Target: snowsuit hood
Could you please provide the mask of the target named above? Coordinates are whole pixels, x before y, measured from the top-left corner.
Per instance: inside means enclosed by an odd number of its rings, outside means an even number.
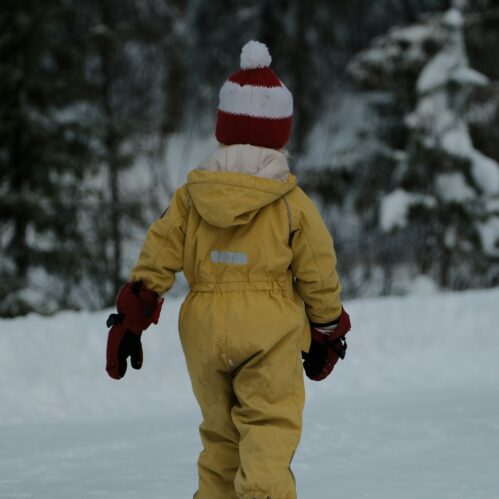
[[[211,225],[221,228],[225,228],[247,224],[253,219],[260,209],[274,202],[292,190],[296,185],[296,179],[289,171],[288,163],[284,154],[276,150],[248,145],[234,145],[232,146],[221,146],[217,151],[202,162],[199,168],[190,172],[187,185],[188,191],[194,205],[202,218]]]

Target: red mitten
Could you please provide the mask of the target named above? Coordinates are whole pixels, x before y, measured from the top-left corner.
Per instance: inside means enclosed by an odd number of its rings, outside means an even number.
[[[106,370],[111,378],[120,379],[124,376],[127,369],[127,358],[130,357],[131,365],[134,369],[141,369],[143,361],[143,353],[141,341],[141,333],[134,333],[120,325],[114,325],[109,331],[107,347]]]
[[[302,352],[303,362],[306,376],[315,381],[319,381],[324,379],[331,373],[339,359],[345,357],[347,346],[345,336],[351,328],[350,317],[343,308],[338,321],[332,324],[322,325],[311,324],[311,328],[312,342],[308,353]]]
[[[149,289],[140,281],[126,283],[119,291],[116,302],[118,313],[110,315],[107,321],[107,326],[111,328],[108,335],[106,372],[114,379],[119,379],[123,377],[127,368],[127,358],[131,356],[131,364],[133,368],[140,369],[143,361],[143,353],[140,338],[143,330],[147,329],[151,323],[157,324],[160,315],[163,299],[155,292]]]

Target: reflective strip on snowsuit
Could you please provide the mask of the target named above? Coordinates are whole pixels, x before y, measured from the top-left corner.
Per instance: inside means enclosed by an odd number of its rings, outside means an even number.
[[[295,499],[296,490],[290,464],[300,438],[304,397],[304,388],[301,350],[308,351],[310,341],[309,320],[315,323],[327,323],[336,319],[341,313],[340,289],[332,240],[315,206],[297,185],[293,175],[284,182],[238,173],[192,170],[186,185],[177,190],[165,215],[151,226],[138,261],[132,273],[132,280],[143,280],[148,287],[162,294],[173,286],[175,272],[183,271],[190,285],[190,291],[182,306],[179,321],[180,336],[194,392],[203,415],[200,431],[204,449],[198,461],[199,479],[198,499]]]

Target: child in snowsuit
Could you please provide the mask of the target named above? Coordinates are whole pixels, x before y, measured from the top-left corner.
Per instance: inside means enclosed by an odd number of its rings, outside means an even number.
[[[304,400],[303,365],[309,378],[320,380],[328,375],[345,349],[344,336],[350,328],[348,316],[342,308],[333,242],[315,206],[297,185],[282,150],[291,135],[292,95],[269,67],[271,58],[265,45],[250,41],[241,52],[241,70],[232,75],[221,88],[216,130],[220,147],[189,174],[187,183],[176,191],[166,213],[151,226],[129,283],[121,289],[117,299],[118,313],[111,316],[107,363],[108,374],[118,379],[124,375],[128,355],[134,368],[142,366],[141,332],[152,322],[157,323],[162,301],[160,296],[172,287],[176,272],[183,271],[191,288],[180,310],[179,331],[193,390],[203,415],[200,433],[204,449],[198,459],[199,487],[194,497],[198,499],[295,499],[296,491],[290,465],[300,438]]]

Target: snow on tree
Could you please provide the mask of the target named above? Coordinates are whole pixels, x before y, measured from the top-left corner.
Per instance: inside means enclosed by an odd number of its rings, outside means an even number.
[[[0,316],[14,316],[34,311],[48,314],[62,308],[101,307],[113,303],[117,288],[127,279],[125,259],[126,245],[137,226],[147,228],[141,214],[148,201],[133,180],[124,179],[140,154],[145,155],[145,143],[138,140],[141,134],[154,135],[160,127],[166,128],[165,118],[179,118],[170,105],[165,109],[159,88],[164,80],[158,74],[158,61],[166,47],[160,46],[157,39],[169,36],[164,24],[167,14],[156,15],[151,2],[114,2],[110,0],[86,2],[84,6],[73,0],[55,0],[45,5],[33,0],[9,1],[0,14],[1,39],[0,44],[0,120]],[[137,172],[141,179],[148,172]],[[163,199],[161,211],[168,201]]]
[[[349,65],[350,74],[363,90],[374,96],[373,105],[378,117],[377,128],[378,150],[384,153],[380,156],[360,148],[352,176],[353,192],[367,170],[378,172],[378,191],[362,204],[368,204],[360,215],[377,212],[377,229],[370,228],[371,237],[380,231],[374,239],[378,245],[383,239],[391,262],[385,274],[413,268],[409,272],[426,274],[443,286],[455,288],[499,283],[498,251],[499,243],[497,200],[499,189],[499,167],[496,161],[474,145],[469,123],[473,121],[473,128],[480,126],[481,114],[495,108],[491,99],[482,97],[494,88],[487,76],[471,67],[466,51],[465,18],[461,10],[467,7],[464,2],[454,2],[454,6],[442,15],[430,17],[413,26],[391,30],[388,34],[375,40],[370,48],[358,55]],[[401,259],[398,253],[402,247],[407,258]],[[391,158],[388,169],[383,158]]]
[[[441,23],[445,39],[442,48],[423,68],[416,83],[417,106],[405,119],[410,133],[410,150],[409,167],[402,181],[410,185],[411,178],[417,171],[426,168],[426,184],[413,185],[412,190],[432,195],[436,201],[433,208],[423,210],[411,220],[420,226],[420,231],[433,241],[432,247],[427,247],[425,251],[427,259],[437,260],[438,264],[427,262],[425,266],[438,274],[439,282],[445,286],[461,286],[476,283],[476,274],[483,272],[490,264],[490,252],[481,235],[484,224],[491,230],[487,202],[499,195],[499,165],[474,147],[464,111],[474,87],[483,87],[489,84],[488,78],[470,67],[465,47],[463,14],[456,7],[444,13]]]

